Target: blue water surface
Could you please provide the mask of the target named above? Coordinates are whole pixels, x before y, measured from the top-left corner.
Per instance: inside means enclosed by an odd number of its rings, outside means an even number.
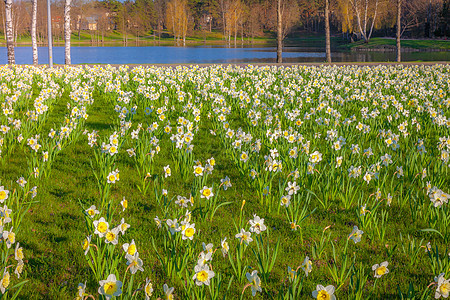
[[[189,64],[212,63],[276,63],[276,47],[254,47],[247,45],[242,47],[216,46],[190,46],[186,47],[166,46],[142,46],[138,47],[130,46],[101,47],[75,46],[71,48],[71,54],[72,64],[173,64],[184,63]],[[366,52],[344,51],[332,51],[332,61],[337,62],[383,62],[396,60],[396,52]],[[292,47],[283,47],[283,62],[297,63],[308,62],[325,62],[325,49],[317,48]],[[446,52],[407,52],[402,54],[402,61],[450,61],[450,52]],[[32,64],[32,47],[15,47],[16,64]],[[64,64],[64,47],[53,47],[54,64]],[[39,64],[48,64],[48,51],[46,47],[38,47]],[[0,64],[7,64],[7,59],[6,47],[0,47]]]
[[[160,46],[149,46],[145,47],[71,47],[71,59],[73,64],[152,64],[165,63],[169,64],[180,63],[206,63],[271,62],[276,60],[276,53],[274,48],[236,48],[214,47],[182,47]],[[16,64],[32,64],[32,47],[16,47],[15,52]],[[322,62],[325,57],[325,53],[315,52],[285,52],[283,58],[315,58]],[[55,64],[64,64],[64,47],[53,47],[53,60]],[[48,64],[48,51],[46,47],[38,47],[38,53],[39,63],[44,64]],[[0,47],[0,64],[7,64],[7,55],[5,47]]]

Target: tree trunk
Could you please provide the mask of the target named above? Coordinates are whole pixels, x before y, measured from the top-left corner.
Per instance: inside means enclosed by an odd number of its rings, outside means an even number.
[[[329,15],[329,0],[325,0],[325,22],[326,40],[326,59],[328,63],[331,63],[331,55],[330,38],[330,34]]]
[[[38,60],[37,41],[36,36],[37,16],[37,0],[32,0],[32,16],[31,31],[32,49],[33,61],[33,65],[38,65]]]
[[[396,36],[397,52],[397,62],[401,62],[401,41],[400,43],[401,35],[401,8],[402,0],[397,0],[397,32]]]
[[[236,48],[237,34],[237,20],[236,11],[235,9],[234,28],[234,45]]]
[[[187,13],[186,8],[187,7],[183,8],[184,12],[183,19],[183,46],[187,45],[186,44],[187,27],[188,11]]]
[[[426,34],[425,32],[426,37],[432,38],[432,1],[430,0],[429,3],[427,10],[427,20],[425,28],[426,32]]]
[[[65,45],[65,64],[71,64],[71,56],[70,52],[71,48],[70,43],[71,36],[70,17],[71,0],[65,0],[64,13],[64,25]]]
[[[78,17],[78,40],[80,40],[81,29],[82,21],[82,11],[81,9],[81,13]]]
[[[53,47],[52,32],[51,13],[51,5],[50,0],[47,0],[47,29],[48,47],[49,67],[52,68],[53,68]]]
[[[13,19],[13,33],[14,39],[13,37],[14,45],[17,41],[18,27],[18,21],[16,16],[14,16]]]
[[[368,43],[367,32],[367,18],[368,4],[368,0],[365,0],[365,4],[364,17],[364,24],[363,22],[364,33],[365,43]]]
[[[307,31],[310,33],[312,31],[311,28],[311,20],[310,15],[311,14],[307,13],[307,19],[306,23],[307,27]]]
[[[158,24],[158,44],[160,43],[161,37],[161,33],[162,27],[161,20]]]
[[[374,16],[372,20],[371,28],[368,36],[367,37],[367,43],[370,40],[372,33],[374,25],[376,20],[377,14],[378,4],[378,0],[376,0],[375,5],[375,9]]]
[[[357,4],[356,0],[352,2],[352,4],[354,8],[356,14],[358,27],[359,27],[360,35],[361,36],[364,38],[364,42],[367,43],[368,43],[368,40],[366,34],[366,26],[364,23],[364,30],[361,24],[361,20],[360,11],[359,12],[360,7]],[[366,16],[365,17],[366,19]]]
[[[33,65],[38,65],[38,60],[37,41],[36,36],[37,16],[37,0],[32,0],[32,18],[31,31],[32,49],[33,61]]]
[[[222,22],[222,24],[224,33],[224,37],[226,37],[227,28],[226,24],[225,11],[224,4],[223,0],[221,2],[222,19],[223,24]]]
[[[8,64],[15,64],[14,43],[13,29],[12,18],[12,0],[5,0],[5,22],[6,28],[7,50]]]
[[[177,36],[175,32],[175,27],[176,29],[175,24],[175,16],[172,16],[173,30],[174,37],[174,41],[178,40],[177,39]],[[174,13],[175,15],[175,12]]]
[[[6,36],[6,32],[5,28],[6,28],[5,18],[5,14],[2,13],[2,20],[3,30],[5,42],[7,40]]]
[[[277,0],[277,63],[282,63],[282,19],[281,4],[281,0]]]

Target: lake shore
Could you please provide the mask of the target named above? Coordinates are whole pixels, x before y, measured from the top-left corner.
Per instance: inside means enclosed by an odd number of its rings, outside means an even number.
[[[409,66],[422,65],[426,66],[441,65],[449,65],[450,61],[436,61],[432,62],[358,62],[333,62],[329,64],[324,62],[320,63],[313,62],[307,63],[280,63],[282,64],[274,63],[217,63],[213,64],[205,63],[193,64],[189,63],[169,64],[73,64],[69,65],[59,64],[54,64],[54,68],[63,68],[67,66],[72,67],[104,67],[109,66],[115,68],[119,68],[127,65],[131,69],[141,67],[149,68],[154,67],[170,67],[174,68],[179,67],[190,67],[197,66],[201,68],[215,66],[221,66],[225,67],[229,66],[248,67],[248,66],[263,67],[267,66],[274,67],[283,67],[306,66],[311,66],[316,67],[329,65],[330,66],[336,66],[340,67],[349,66],[390,66]],[[36,67],[49,67],[45,64],[40,64]],[[23,66],[32,66],[34,65],[24,64]],[[7,66],[4,63],[2,66]]]
[[[155,39],[151,36],[143,37],[130,36],[126,39],[122,36],[117,34],[100,38],[94,38],[84,32],[80,39],[73,35],[71,41],[71,45],[75,47],[136,47],[171,46],[184,47],[207,46],[221,46],[234,47],[258,45],[276,47],[276,39],[271,37],[243,38],[245,39],[238,38],[235,43],[233,39],[230,41],[212,36],[203,37],[199,36],[187,37],[185,43],[176,42],[173,38],[169,38]],[[366,51],[389,52],[396,51],[396,39],[391,37],[375,37],[371,39],[366,43],[362,40],[350,43],[340,36],[333,36],[331,39],[331,47],[336,51],[342,51],[346,50],[355,51]],[[440,39],[401,39],[402,52],[431,52],[450,51],[450,40]],[[297,36],[286,38],[283,43],[285,47],[325,48],[325,38],[321,35],[309,35],[305,36]],[[27,37],[17,39],[19,40],[14,44],[18,47],[27,47],[31,46],[31,39]],[[64,46],[64,40],[59,38],[53,40],[53,46],[58,47]],[[6,43],[4,37],[0,37],[0,47],[6,47]],[[47,42],[38,43],[38,47],[47,47]]]
[[[402,52],[429,52],[450,51],[450,40],[438,39],[401,39],[401,46]],[[355,51],[370,51],[389,52],[397,50],[396,43],[396,39],[389,37],[385,37],[381,38],[374,38],[370,39],[368,44],[361,40],[353,43],[348,43],[337,46],[339,47],[337,48]]]
[[[71,55],[73,64],[113,64],[117,65],[128,64],[132,65],[163,64],[182,64],[186,65],[195,64],[274,64],[276,60],[276,46],[262,44],[229,46],[220,45],[175,47],[171,46],[137,47],[130,43],[128,47],[110,45],[87,47],[72,45]],[[311,39],[304,42],[303,46],[286,45],[283,49],[283,62],[291,64],[314,63],[321,64],[325,62],[325,49],[320,47],[321,39]],[[396,51],[352,51],[348,49],[332,49],[332,61],[342,63],[373,63],[396,62]],[[421,51],[404,52],[401,59],[406,62],[416,62],[427,61],[436,62],[450,61],[450,51]],[[16,64],[32,64],[32,47],[15,47]],[[53,64],[64,64],[64,46],[53,45]],[[39,62],[48,64],[48,52],[47,47],[38,47]],[[0,64],[7,64],[7,53],[6,48],[0,46]]]

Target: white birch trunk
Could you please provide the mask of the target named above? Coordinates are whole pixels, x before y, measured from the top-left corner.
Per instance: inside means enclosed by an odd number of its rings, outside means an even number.
[[[364,28],[364,31],[361,25],[361,20],[359,8],[360,9],[359,5],[359,1],[357,4],[356,0],[354,0],[352,3],[354,9],[356,14],[359,30],[361,34],[364,38],[365,42],[366,41],[365,30]]]
[[[236,46],[237,38],[237,19],[236,10],[237,10],[235,6],[234,11],[234,46]]]
[[[33,65],[38,65],[38,60],[37,41],[36,36],[37,16],[37,0],[32,0],[32,16],[31,33],[32,45],[33,61]]]
[[[363,30],[364,28],[364,35],[366,38],[367,24],[367,16],[368,4],[368,0],[365,0],[365,4],[364,19]]]
[[[15,64],[14,43],[13,29],[12,16],[12,0],[5,0],[5,18],[7,46],[7,50],[8,64]]]
[[[367,39],[368,41],[371,37],[371,36],[375,22],[376,22],[377,12],[378,4],[378,0],[376,0],[376,3],[374,16],[372,20],[371,28],[368,37],[367,35]]]
[[[70,16],[71,0],[65,0],[64,13],[64,25],[65,45],[65,64],[71,64],[71,56],[70,52],[71,48],[70,44],[71,34],[71,29],[70,24],[71,19]]]
[[[368,21],[369,16],[368,15],[368,0],[365,1],[364,16],[361,16],[361,11],[360,13],[361,5],[362,5],[360,1],[354,0],[352,3],[353,8],[355,12],[359,29],[360,32],[365,42],[368,43],[371,37],[376,20],[377,17],[379,0],[375,0],[375,9],[373,18],[371,20],[370,29],[369,33],[367,33]]]
[[[14,45],[17,41],[17,34],[18,22],[17,13],[15,9],[13,10],[12,11],[12,25]]]

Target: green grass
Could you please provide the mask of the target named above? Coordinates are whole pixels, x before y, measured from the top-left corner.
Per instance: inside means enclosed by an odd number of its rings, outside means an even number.
[[[312,258],[312,247],[318,242],[325,227],[329,226],[330,242],[326,243],[324,255],[313,261],[313,270],[304,281],[301,299],[309,299],[317,284],[338,286],[330,276],[327,264],[341,268],[342,261],[336,262],[331,256],[331,240],[337,245],[339,257],[354,225],[361,227],[358,217],[359,206],[356,202],[347,209],[337,197],[329,197],[329,207],[324,207],[313,196],[308,211],[317,210],[301,223],[301,230],[292,231],[283,211],[278,212],[278,178],[273,184],[274,203],[271,209],[260,204],[259,192],[248,175],[242,174],[237,162],[230,156],[230,147],[220,139],[220,129],[216,130],[216,137],[209,133],[216,121],[208,118],[214,98],[209,100],[204,99],[199,129],[194,138],[194,158],[203,162],[214,156],[217,164],[207,184],[218,186],[222,178],[229,176],[233,187],[221,192],[221,202],[232,201],[231,205],[220,208],[212,221],[203,219],[198,210],[193,210],[193,218],[197,231],[193,242],[185,241],[183,245],[195,243],[195,255],[202,251],[201,242],[213,243],[215,248],[220,246],[221,238],[227,237],[233,253],[236,244],[234,222],[238,222],[242,200],[247,200],[242,212],[244,223],[257,214],[264,219],[270,233],[271,250],[279,237],[281,244],[275,266],[257,299],[279,299],[279,288],[287,284],[287,267],[297,268],[307,255]],[[93,149],[88,146],[86,136],[82,136],[58,154],[49,177],[34,181],[38,186],[38,203],[32,205],[24,219],[16,239],[24,247],[27,283],[20,295],[20,299],[70,299],[75,297],[78,283],[87,282],[87,291],[97,297],[98,286],[83,254],[82,243],[87,234],[83,209],[93,204],[98,206],[100,197],[90,163],[94,158]],[[432,233],[419,231],[430,226],[426,218],[413,217],[414,209],[404,202],[409,190],[421,190],[420,184],[408,177],[397,181],[393,170],[389,168],[388,181],[401,182],[390,208],[383,202],[379,209],[389,213],[385,241],[378,240],[373,232],[364,232],[361,242],[348,244],[350,259],[355,268],[362,262],[369,280],[364,288],[364,295],[373,299],[398,298],[398,289],[406,293],[411,283],[421,294],[438,274],[432,272],[428,255],[421,247],[415,263],[409,265],[409,256],[401,249],[414,239],[418,242],[423,239],[423,246],[429,241],[446,255],[449,251],[447,241]],[[145,196],[136,189],[139,182],[135,163],[124,150],[132,145],[129,135],[114,165],[120,170],[120,180],[112,186],[111,195],[112,206],[119,208],[115,215],[124,218],[131,227],[119,244],[135,240],[144,265],[144,273],[138,272],[134,281],[142,283],[147,276],[152,280],[156,296],[163,296],[162,285],[175,286],[175,294],[184,300],[189,298],[183,291],[184,281],[191,280],[197,256],[190,258],[188,266],[189,275],[182,278],[170,278],[164,275],[150,239],[155,238],[158,250],[163,250],[164,230],[158,230],[153,219],[157,215],[162,219],[185,213],[172,205],[169,216],[163,216],[152,189]],[[100,137],[107,137],[114,131],[113,125],[118,119],[114,107],[117,103],[117,93],[106,94],[94,83],[93,105],[87,107],[89,116],[81,130],[98,130]],[[163,167],[169,164],[173,174],[165,183],[170,198],[177,195],[189,196],[194,178],[191,171],[186,179],[176,168],[171,153],[171,142],[165,134],[160,141],[161,151],[156,157],[154,165],[155,173],[162,174]],[[27,160],[34,154],[27,147],[21,148],[16,145],[14,153],[3,157],[0,172],[1,185],[11,188],[18,177],[28,175]],[[52,107],[49,117],[40,131],[42,138],[64,120],[73,83],[65,84],[55,74],[55,80],[66,90]],[[303,172],[299,180],[302,196],[296,201],[305,201],[306,189],[310,189],[318,195],[326,189],[324,184],[334,163],[328,155],[317,167],[322,174],[317,181]],[[233,129],[241,128],[257,137],[260,128],[253,128],[244,116],[247,112],[239,109],[239,100],[226,95],[225,101],[233,108],[227,119]],[[423,123],[428,155],[434,155],[438,136],[449,136],[448,128],[438,128],[431,124],[427,115],[416,114],[411,107],[411,113]],[[312,144],[311,153],[317,147],[324,154],[330,146],[324,141],[314,141],[315,130],[325,136],[327,128],[316,126],[314,116],[299,129]],[[364,203],[373,204],[373,193],[380,183],[384,199],[389,189],[378,180],[368,185],[360,178],[350,184],[357,186]],[[177,117],[183,115],[183,107],[187,103],[178,103],[173,85],[168,83],[169,108],[174,105],[167,113],[175,131]],[[429,178],[447,192],[449,184],[448,168],[432,171],[438,160],[433,157],[429,171]],[[131,101],[139,107],[133,119],[133,130],[140,122],[145,127],[157,120],[154,112],[148,116],[144,113],[145,104],[137,97]],[[224,275],[227,284],[233,273],[227,258],[223,258],[219,249],[212,260],[213,271]],[[184,91],[200,97],[199,89],[181,71],[176,81]],[[361,142],[361,147],[377,140],[375,130],[368,135],[349,135],[347,144]],[[375,281],[371,266],[388,260],[390,273]],[[415,140],[401,141],[410,148],[395,153],[396,164],[405,164],[409,150],[413,151]],[[238,283],[235,277],[227,299],[238,299],[247,280]],[[256,247],[253,241],[245,256],[245,264],[251,270],[258,268],[251,249]],[[360,103],[350,103],[348,107],[336,106],[346,117],[361,110]],[[349,296],[350,276],[336,294],[341,300]],[[312,104],[305,104],[304,113],[317,104],[321,90],[317,86],[310,95],[314,100]],[[266,89],[274,94],[284,75],[275,72],[276,81]],[[369,69],[365,67],[359,80],[348,86],[353,88],[356,82],[363,88],[365,78],[369,77]],[[413,69],[429,80],[431,67],[414,67]],[[239,89],[251,91],[252,84],[244,88],[244,80],[252,80],[248,77],[237,81],[236,85]],[[136,91],[136,82],[123,83],[122,89]],[[129,207],[123,213],[119,203],[124,196],[129,202]],[[448,77],[449,67],[434,71],[442,78]],[[312,83],[316,78],[312,77],[311,69],[300,74]],[[383,89],[383,93],[397,95],[396,86]],[[161,84],[157,76],[150,74],[151,86]],[[121,278],[126,265],[126,258],[120,257]],[[442,81],[428,82],[425,89],[432,90],[431,84],[442,86]],[[360,120],[374,127],[381,125],[375,120]],[[279,180],[285,180],[288,173],[287,162]],[[412,236],[406,243],[400,240],[399,233]],[[164,101],[162,97],[151,104],[161,108]],[[374,152],[379,156],[390,150],[373,148]],[[267,106],[276,108],[271,98],[266,98]],[[35,81],[33,87],[35,97],[40,90]],[[394,76],[407,76],[390,68]],[[246,289],[244,299],[251,299],[250,291]],[[228,75],[235,77],[239,70],[231,70]],[[80,81],[88,82],[88,76],[79,76]],[[226,78],[225,85],[230,88],[231,80]],[[367,164],[356,159],[351,164]],[[267,74],[261,71],[259,75],[267,79]],[[268,146],[263,146],[263,152],[268,154]],[[122,251],[116,249],[120,256],[124,256]],[[94,82],[105,77],[101,74]],[[449,117],[447,108],[442,112]],[[301,160],[308,160],[306,153]],[[220,77],[225,71],[218,70]],[[379,75],[385,71],[378,69]],[[322,79],[329,77],[324,73]]]
[[[418,49],[431,49],[450,50],[450,40],[418,40],[403,39],[401,42],[401,46],[405,48]],[[390,39],[382,38],[371,38],[367,44],[362,40],[353,43],[340,45],[339,47],[343,49],[364,49],[379,48],[385,46],[392,47],[396,47],[396,41],[394,38]]]
[[[160,40],[157,33],[149,32],[143,34],[143,36],[137,36],[132,33],[125,34],[117,30],[111,31],[105,32],[103,36],[103,43],[112,44],[110,43],[118,44],[123,43],[126,39],[129,44],[134,43],[138,43],[142,45],[146,44],[151,45],[155,43],[155,41],[163,45],[174,45],[175,43],[173,36],[165,30]],[[186,37],[186,43],[192,45],[199,45],[204,44],[206,38],[206,43],[211,45],[228,43],[224,38],[222,33],[214,31],[213,32],[205,31],[207,32],[196,31]],[[73,31],[71,35],[71,43],[74,45],[90,45],[93,43],[97,43],[97,39],[102,44],[102,36],[101,32],[94,32],[83,30],[78,35],[78,31]],[[275,43],[275,38],[263,36],[264,37],[256,37],[252,39],[247,37],[243,38],[245,43],[256,43],[260,44],[271,43]],[[31,38],[29,35],[18,37],[16,45],[20,46],[31,46]],[[58,38],[54,36],[53,41],[56,44],[64,44],[64,37],[62,36]],[[0,43],[5,43],[5,39],[3,35],[0,38]],[[238,37],[236,42],[241,43],[241,37]],[[156,33],[156,38],[152,35]],[[232,37],[232,43],[234,40]]]

